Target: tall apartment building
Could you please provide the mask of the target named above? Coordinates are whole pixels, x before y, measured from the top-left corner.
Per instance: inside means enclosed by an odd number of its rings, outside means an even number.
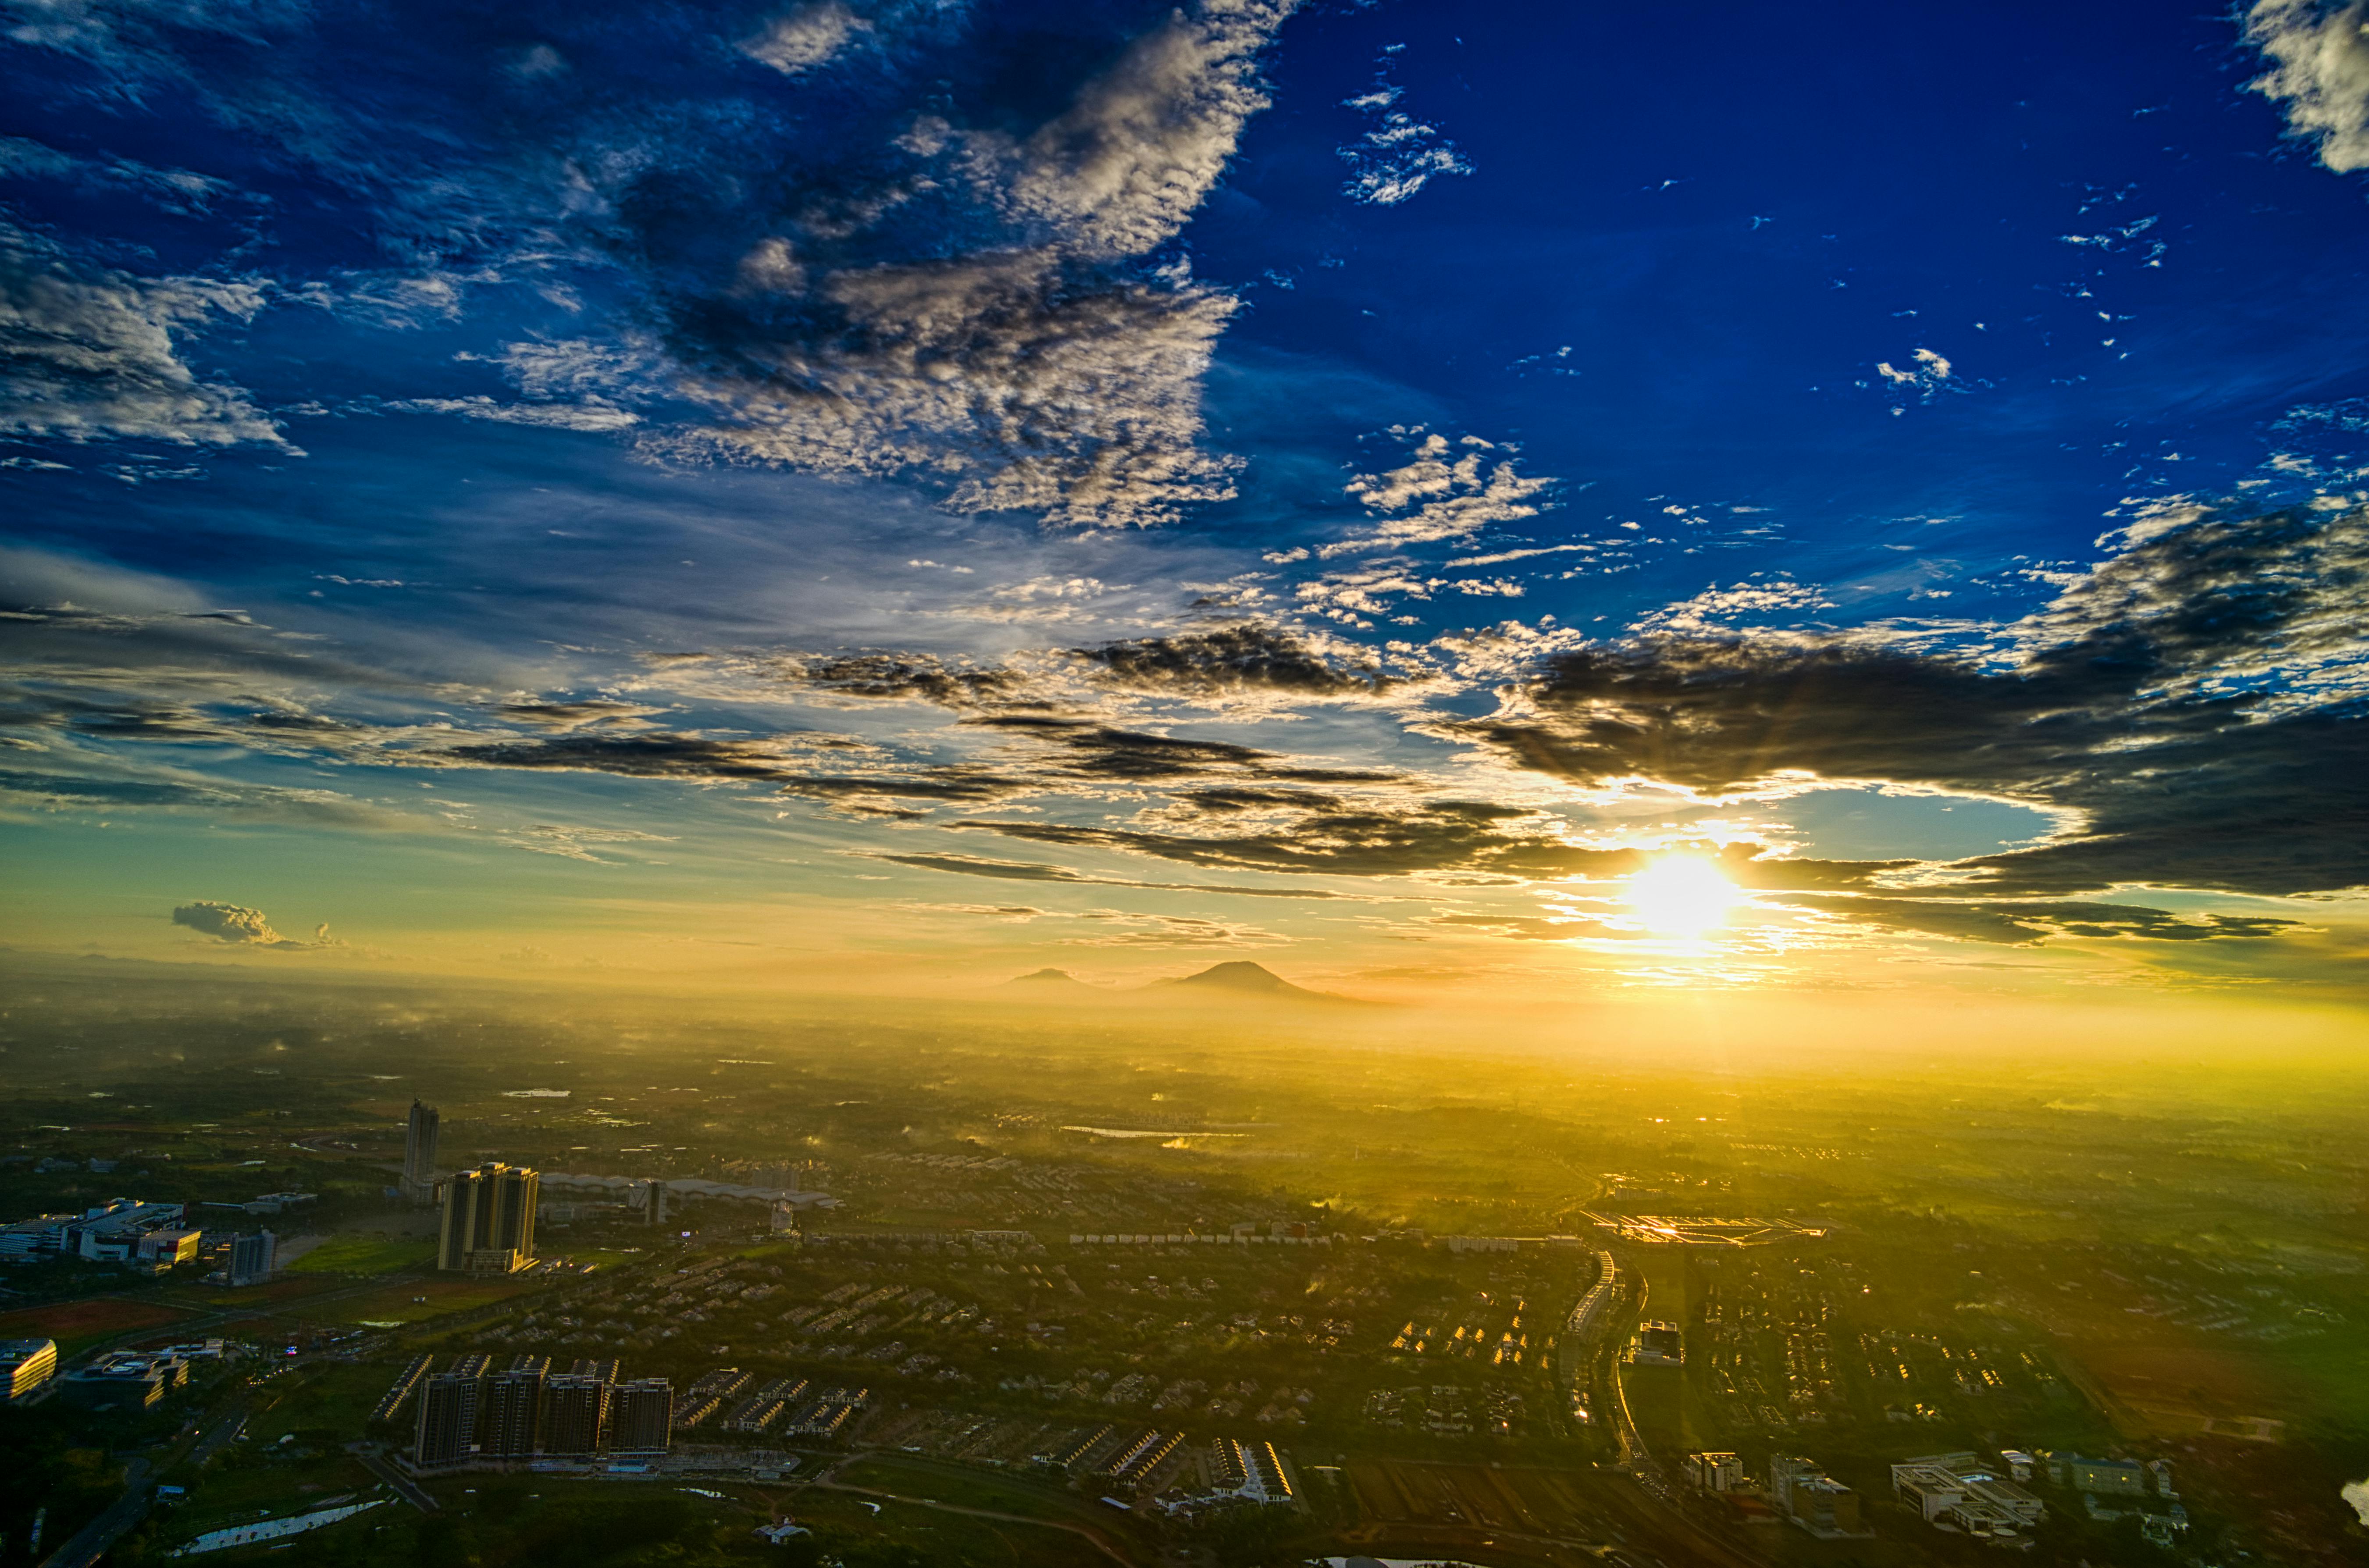
[[[269,1230],[260,1230],[255,1234],[237,1236],[233,1240],[227,1271],[227,1283],[235,1288],[268,1283],[276,1267],[276,1236]]]
[[[552,1376],[546,1383],[541,1452],[554,1459],[589,1459],[598,1455],[609,1435],[612,1391],[611,1379],[595,1374],[575,1372]]]
[[[473,1456],[476,1416],[483,1385],[480,1378],[467,1371],[456,1370],[429,1377],[421,1391],[416,1430],[414,1459],[423,1468],[462,1463]]]
[[[618,1384],[612,1389],[610,1404],[610,1451],[616,1456],[653,1456],[665,1453],[670,1448],[674,1409],[674,1391],[670,1381],[660,1379],[642,1379]]]
[[[533,1262],[535,1217],[540,1178],[533,1170],[490,1161],[473,1170],[456,1173],[442,1184],[443,1200],[438,1267],[446,1271],[476,1274],[508,1274]]]
[[[486,1417],[479,1454],[487,1459],[528,1459],[537,1452],[549,1358],[541,1356],[522,1355],[515,1358],[509,1368],[492,1379],[486,1393]]]
[[[434,1166],[439,1128],[439,1111],[415,1099],[411,1105],[407,1121],[404,1167],[401,1189],[405,1197],[416,1206],[426,1207],[435,1199]]]

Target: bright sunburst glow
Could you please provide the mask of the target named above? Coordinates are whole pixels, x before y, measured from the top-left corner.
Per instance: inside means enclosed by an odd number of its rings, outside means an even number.
[[[1708,862],[1686,857],[1671,857],[1656,861],[1627,879],[1625,898],[1643,923],[1659,933],[1693,938],[1722,923],[1741,897],[1740,890]]]

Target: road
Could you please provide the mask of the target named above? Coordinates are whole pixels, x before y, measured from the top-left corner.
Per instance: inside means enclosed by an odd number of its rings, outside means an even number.
[[[1620,1464],[1642,1475],[1654,1463],[1638,1430],[1629,1405],[1625,1378],[1621,1377],[1619,1343],[1616,1336],[1614,1356],[1610,1368],[1616,1436],[1620,1448]],[[1650,1297],[1650,1285],[1639,1272],[1636,1299],[1631,1314],[1642,1321]]]
[[[367,1470],[395,1491],[405,1501],[424,1513],[436,1511],[438,1505],[434,1498],[380,1455],[361,1445],[352,1445],[349,1448]]]
[[[120,1497],[45,1560],[41,1568],[87,1568],[143,1519],[153,1501],[149,1482],[151,1465],[144,1459],[133,1459],[125,1469],[126,1490]]]

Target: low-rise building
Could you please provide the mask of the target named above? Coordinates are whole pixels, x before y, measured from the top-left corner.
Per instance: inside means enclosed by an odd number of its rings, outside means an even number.
[[[143,1239],[154,1231],[184,1229],[187,1206],[177,1203],[156,1203],[120,1197],[87,1210],[69,1226],[72,1251],[86,1260],[116,1263],[136,1262]]]
[[[1922,1456],[1892,1465],[1891,1473],[1896,1496],[1917,1507],[1927,1523],[1954,1527],[1979,1537],[2013,1536],[2044,1519],[2047,1511],[2042,1502],[2003,1473],[2010,1467],[1990,1465],[1971,1451]]]
[[[0,1379],[5,1379],[5,1397],[9,1402],[25,1398],[50,1381],[56,1372],[58,1362],[55,1342],[45,1337],[0,1341]]]
[[[67,1370],[58,1380],[60,1396],[72,1402],[95,1407],[112,1405],[145,1408],[156,1404],[171,1391],[187,1386],[190,1366],[187,1357],[174,1351],[106,1352],[86,1365]]]
[[[2127,1495],[2144,1495],[2146,1490],[2145,1467],[2134,1461],[2086,1459],[2077,1456],[2066,1456],[2065,1461],[2069,1484],[2081,1492]]]
[[[70,1229],[79,1220],[79,1216],[69,1214],[39,1216],[17,1221],[0,1229],[0,1260],[12,1261],[29,1260],[46,1254],[60,1254],[67,1250]]]
[[[1677,1323],[1660,1321],[1641,1322],[1626,1358],[1632,1364],[1642,1366],[1665,1365],[1672,1366],[1682,1365],[1684,1357],[1682,1331]]]
[[[1745,1475],[1739,1457],[1735,1453],[1705,1451],[1689,1454],[1685,1460],[1685,1472],[1691,1484],[1704,1491],[1723,1494],[1737,1490],[1744,1484]]]
[[[203,1236],[203,1232],[191,1229],[164,1229],[148,1232],[140,1238],[135,1252],[136,1260],[161,1270],[196,1259]]]
[[[1871,1534],[1861,1527],[1858,1494],[1826,1475],[1806,1458],[1779,1455],[1770,1460],[1769,1498],[1779,1514],[1819,1539],[1860,1538]]]

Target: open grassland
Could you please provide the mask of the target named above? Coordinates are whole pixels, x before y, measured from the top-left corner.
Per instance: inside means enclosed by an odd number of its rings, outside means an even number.
[[[1056,1519],[1075,1512],[1075,1505],[989,1476],[950,1474],[938,1468],[908,1465],[888,1458],[858,1462],[835,1471],[831,1479],[841,1484],[888,1493],[909,1499],[927,1499],[957,1506]]]
[[[500,1302],[534,1288],[527,1283],[498,1279],[420,1279],[338,1299],[303,1304],[291,1309],[287,1315],[315,1323],[415,1323]]]
[[[177,1305],[212,1310],[268,1310],[334,1290],[341,1285],[336,1278],[315,1276],[295,1276],[260,1285],[234,1288],[193,1283],[168,1287],[161,1299]]]
[[[401,1360],[357,1365],[325,1365],[307,1369],[302,1375],[275,1379],[269,1387],[278,1391],[249,1417],[246,1441],[267,1448],[289,1433],[334,1435],[334,1441],[344,1442],[360,1436],[371,1413],[393,1381],[402,1364]]]
[[[0,1338],[46,1337],[57,1341],[61,1356],[70,1356],[84,1347],[143,1328],[158,1327],[180,1321],[185,1314],[176,1308],[151,1302],[108,1299],[95,1299],[29,1309],[0,1315]]]
[[[435,1244],[426,1239],[393,1236],[379,1231],[336,1235],[289,1265],[289,1272],[299,1275],[371,1276],[427,1270],[434,1265]]]

